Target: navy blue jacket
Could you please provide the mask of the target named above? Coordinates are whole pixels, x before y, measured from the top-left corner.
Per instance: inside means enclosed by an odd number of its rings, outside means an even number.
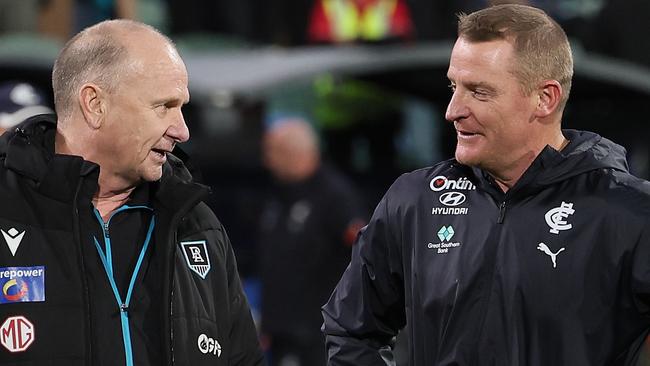
[[[352,261],[323,311],[330,366],[357,365],[372,366],[389,364],[391,339],[406,325],[410,366],[457,365],[569,366],[632,365],[649,328],[650,282],[650,184],[629,174],[623,148],[593,133],[565,130],[564,134],[571,143],[560,153],[547,146],[513,188],[504,194],[486,173],[451,160],[403,175],[394,183],[377,207],[368,225],[362,231],[354,248]]]

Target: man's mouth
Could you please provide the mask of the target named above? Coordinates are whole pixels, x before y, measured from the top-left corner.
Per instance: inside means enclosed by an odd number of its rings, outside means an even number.
[[[476,133],[464,130],[457,130],[457,133],[459,137],[471,137],[479,135]]]
[[[156,154],[157,154],[162,157],[166,156],[166,155],[169,151],[163,149],[153,148],[154,149],[150,149]]]

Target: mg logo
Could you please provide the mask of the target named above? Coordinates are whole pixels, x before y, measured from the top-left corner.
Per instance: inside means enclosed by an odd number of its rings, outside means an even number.
[[[463,193],[457,192],[449,192],[442,194],[439,198],[440,203],[441,203],[446,206],[457,206],[465,202],[466,198],[466,197]]]
[[[33,324],[23,316],[14,316],[6,319],[0,328],[0,342],[5,348],[11,352],[21,352],[26,350],[33,342],[35,338]]]

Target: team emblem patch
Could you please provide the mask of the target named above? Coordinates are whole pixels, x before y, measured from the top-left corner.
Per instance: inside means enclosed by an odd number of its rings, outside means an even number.
[[[188,265],[191,270],[198,274],[204,280],[211,267],[207,250],[206,242],[203,240],[201,241],[189,241],[180,243],[185,258]]]

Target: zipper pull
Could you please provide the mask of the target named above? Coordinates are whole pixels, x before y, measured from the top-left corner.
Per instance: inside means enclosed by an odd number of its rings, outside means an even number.
[[[506,211],[506,201],[502,201],[500,205],[499,206],[499,214],[497,222],[498,224],[502,224],[504,220]]]
[[[121,304],[120,307],[120,312],[125,313],[129,312],[128,311],[128,305],[124,304]]]
[[[109,235],[109,227],[108,223],[104,223],[103,225],[104,233],[105,237],[107,238],[111,237]]]

